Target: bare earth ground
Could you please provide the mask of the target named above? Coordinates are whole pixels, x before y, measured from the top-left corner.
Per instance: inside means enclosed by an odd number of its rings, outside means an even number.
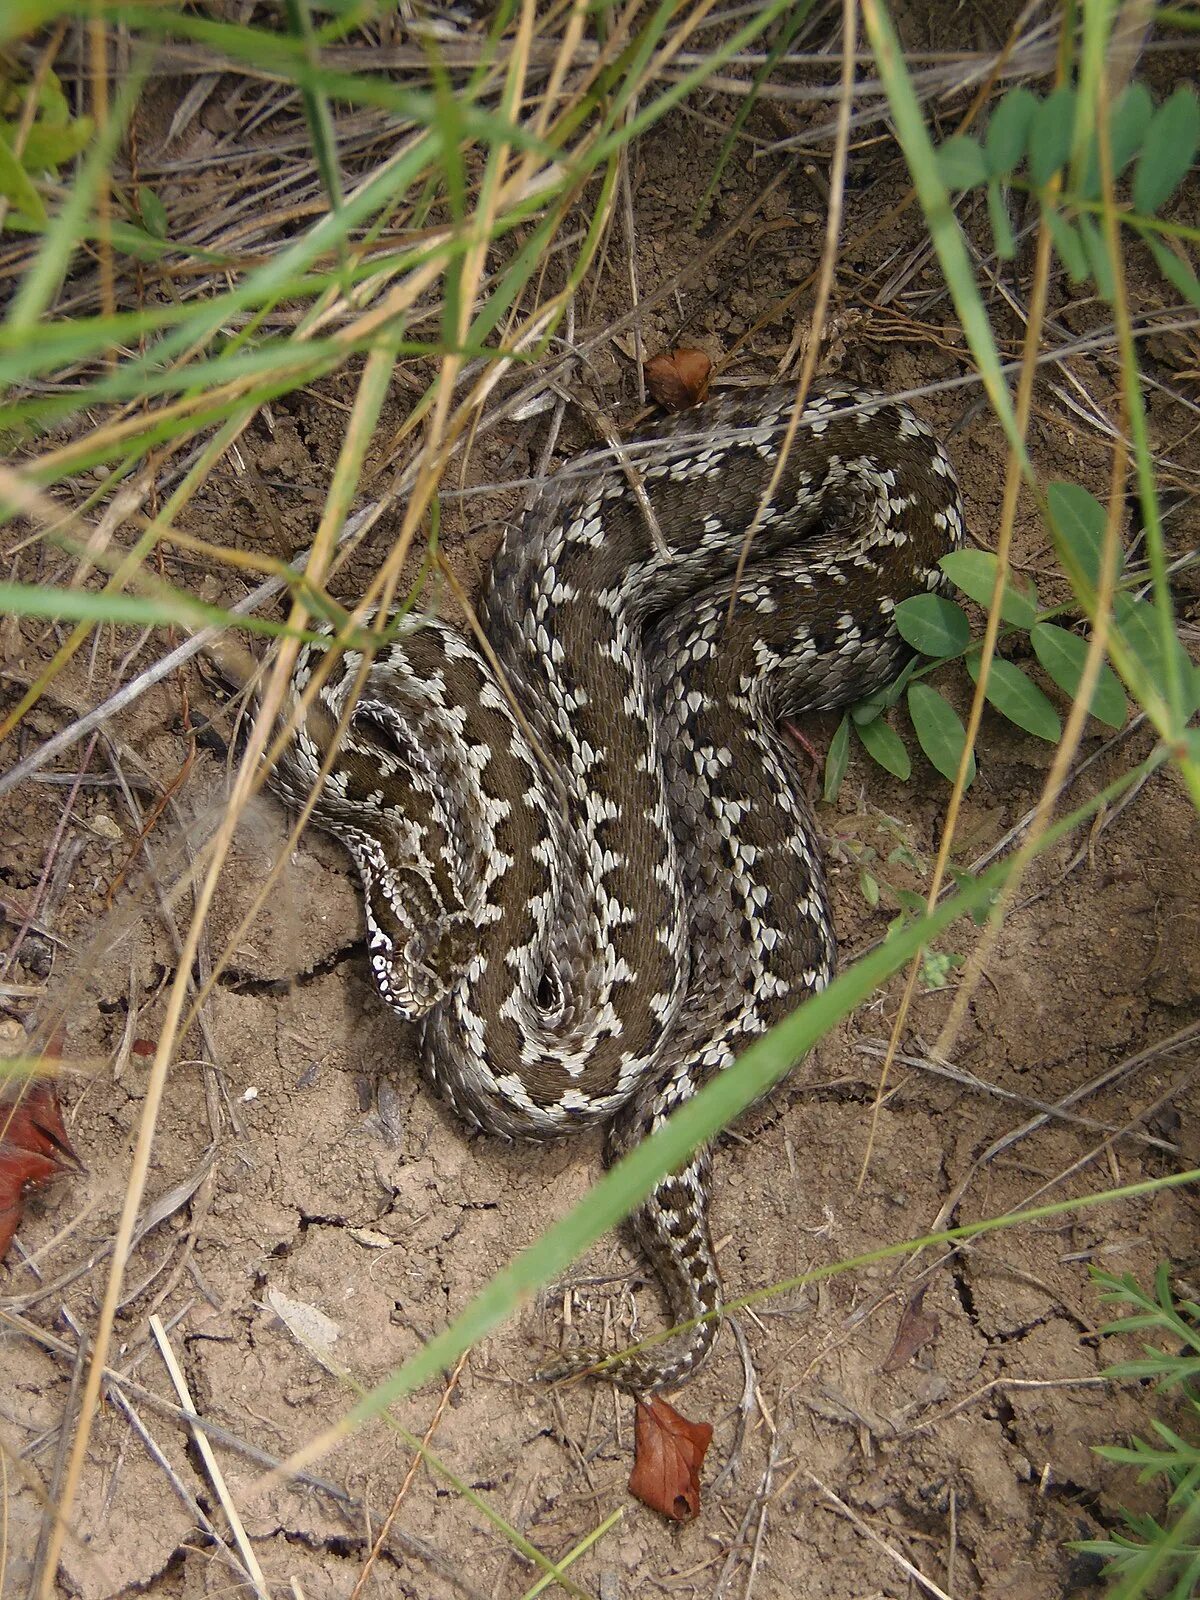
[[[546,1553],[559,1557],[617,1506],[625,1516],[571,1572],[589,1595],[899,1596],[918,1592],[880,1539],[951,1595],[1038,1600],[1084,1590],[1095,1576],[1062,1542],[1115,1525],[1118,1505],[1153,1504],[1090,1447],[1147,1428],[1146,1396],[1093,1381],[1117,1351],[1099,1347],[1101,1307],[1088,1265],[1148,1278],[1167,1256],[1187,1275],[1197,1265],[1196,1198],[1179,1191],[993,1236],[933,1268],[925,1301],[938,1337],[899,1370],[884,1370],[914,1276],[890,1264],[837,1277],[740,1317],[756,1388],[743,1411],[746,1370],[732,1333],[679,1404],[717,1427],[700,1518],[675,1529],[626,1499],[633,1420],[628,1400],[594,1387],[555,1393],[529,1380],[550,1346],[602,1335],[617,1345],[652,1325],[658,1309],[625,1242],[607,1239],[566,1286],[478,1348],[459,1374],[432,1441],[439,1459]],[[360,1385],[376,1382],[462,1309],[485,1278],[583,1194],[599,1163],[597,1141],[531,1151],[468,1135],[419,1082],[412,1041],[367,984],[354,882],[334,846],[308,837],[220,976],[172,1074],[148,1190],[169,1212],[137,1248],[112,1365],[168,1401],[175,1398],[146,1324],[152,1310],[166,1321],[198,1409],[262,1453],[282,1458],[343,1412],[353,1395],[289,1334],[267,1301],[272,1292],[315,1307],[338,1326],[335,1359]],[[939,1226],[1197,1165],[1195,1049],[1154,1050],[1200,1015],[1200,863],[1193,812],[1171,776],[1158,774],[1127,807],[1039,860],[973,1003],[955,1065],[1016,1097],[1008,1100],[905,1066],[882,1104],[867,1181],[856,1187],[897,983],[837,1031],[716,1152],[715,1213],[728,1292],[744,1292]],[[96,746],[68,815],[65,788],[30,782],[0,802],[0,892],[23,903],[51,859],[50,933],[26,940],[19,977],[67,1008],[68,1059],[87,1068],[64,1087],[68,1126],[88,1171],[34,1199],[20,1240],[37,1271],[12,1254],[0,1303],[29,1319],[30,1336],[4,1335],[0,1432],[23,1462],[9,1469],[7,1594],[22,1595],[72,1393],[76,1328],[93,1325],[166,984],[176,957],[141,858],[111,910],[105,892],[137,842],[138,826],[110,774],[172,786],[186,757],[181,702],[230,731],[220,698],[192,671],[147,693]],[[226,1528],[194,1446],[171,1417],[130,1389],[138,1426],[113,1402],[98,1421],[62,1590],[94,1600],[138,1590],[159,1599],[229,1594],[234,1581],[167,1475]],[[404,1439],[376,1424],[316,1468],[327,1487],[260,1487],[261,1461],[226,1443],[216,1451],[269,1584],[318,1600],[347,1596],[412,1460]],[[842,256],[831,368],[891,392],[958,376],[969,369],[913,212]],[[304,545],[341,436],[347,381],[280,402],[188,513],[191,531],[281,556]],[[824,211],[817,182],[798,165],[705,277],[644,316],[645,347],[697,342],[719,357],[816,264]],[[881,877],[920,889],[937,846],[947,788],[921,761],[907,786],[890,781],[857,755],[836,807],[822,807],[842,949],[849,958],[880,938],[895,907],[864,900],[856,857],[871,847]],[[537,1574],[446,1478],[422,1468],[409,1487],[366,1592],[409,1596],[520,1596]],[[689,224],[732,110],[714,98],[643,139],[635,160],[636,258],[644,295],[668,280],[697,249]],[[1035,803],[1052,750],[988,716],[955,859],[968,866]],[[1000,433],[970,387],[920,403],[950,442],[978,542],[988,547],[999,515],[1004,453]],[[224,802],[225,762],[204,744],[151,839],[157,881],[169,888]],[[1106,493],[1107,444],[1047,383],[1039,390],[1032,442],[1039,470]],[[225,947],[285,837],[282,812],[264,800],[243,830],[209,930],[210,959]],[[75,664],[26,722],[25,751],[108,691],[136,637],[126,633]],[[449,502],[447,542],[461,574],[473,582],[519,492]],[[535,471],[545,423],[535,417],[480,438],[466,481],[500,483]],[[900,158],[884,144],[856,159],[844,236],[851,239],[904,192]],[[1093,723],[1074,795],[1080,801],[1146,753],[1144,730],[1114,741]],[[808,312],[808,298],[753,331],[733,371],[768,374]],[[614,417],[636,410],[632,364],[606,345],[581,380]],[[4,633],[7,701],[54,650],[53,632],[30,625]],[[1156,441],[1185,475],[1198,464],[1187,415],[1159,393],[1151,402]],[[763,181],[741,156],[727,171],[700,236],[728,225]],[[629,308],[623,262],[613,257],[579,323],[590,333]],[[1072,1107],[1087,1126],[1052,1121],[992,1150],[1051,1104],[1129,1060],[1131,1069]],[[1017,563],[1055,596],[1054,561],[1038,521],[1023,518]],[[1074,359],[1069,377],[1110,408],[1116,373],[1104,360]],[[423,1435],[443,1396],[441,1383],[395,1407],[403,1427]],[[936,1037],[950,990],[920,996],[909,1040]],[[1064,288],[1053,303],[1057,340],[1093,325]],[[348,597],[382,551],[387,530],[343,578]],[[398,384],[381,439],[403,418],[409,398]],[[206,575],[181,563],[169,574],[206,592]],[[941,948],[966,953],[974,932],[957,926]],[[586,425],[569,412],[564,448],[586,441]],[[162,647],[154,638],[123,669],[127,677]],[[1103,1129],[1133,1123],[1136,1135],[1106,1146]],[[1147,305],[1160,292],[1149,274],[1133,291]],[[886,862],[901,844],[918,868]],[[995,310],[1004,340],[1021,330]],[[835,721],[807,730],[823,746]]]

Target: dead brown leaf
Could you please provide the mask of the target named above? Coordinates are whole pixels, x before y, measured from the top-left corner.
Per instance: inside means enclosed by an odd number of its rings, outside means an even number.
[[[700,1508],[700,1471],[714,1431],[707,1423],[692,1423],[661,1398],[654,1396],[647,1401],[637,1400],[635,1431],[635,1464],[629,1480],[629,1491],[645,1504],[672,1520],[682,1522],[695,1518]]]
[[[0,1084],[0,1261],[4,1256],[23,1218],[23,1196],[29,1188],[45,1186],[65,1170],[81,1168],[70,1142],[52,1083],[21,1078]]]
[[[678,347],[653,357],[644,364],[644,377],[651,397],[660,405],[669,411],[681,411],[697,406],[706,398],[712,373],[712,362],[702,350]]]
[[[923,1301],[928,1285],[926,1281],[911,1297],[903,1310],[893,1345],[881,1369],[885,1373],[895,1372],[907,1364],[925,1346],[935,1341],[940,1332],[940,1323],[936,1314],[923,1311]]]

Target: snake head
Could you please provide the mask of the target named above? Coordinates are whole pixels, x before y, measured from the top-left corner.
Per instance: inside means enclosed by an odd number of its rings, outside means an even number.
[[[447,908],[428,874],[420,866],[390,867],[366,883],[365,904],[368,935],[368,953],[372,977],[384,1001],[405,1020],[417,1021],[441,1003],[465,972],[476,940],[476,932],[460,907]]]

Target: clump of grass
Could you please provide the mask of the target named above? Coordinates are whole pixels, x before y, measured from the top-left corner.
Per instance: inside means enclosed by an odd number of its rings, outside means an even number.
[[[1186,1600],[1200,1592],[1200,1351],[1200,1304],[1174,1296],[1167,1262],[1158,1267],[1152,1294],[1143,1289],[1130,1274],[1119,1278],[1095,1269],[1093,1276],[1103,1287],[1103,1300],[1131,1307],[1131,1311],[1103,1328],[1105,1335],[1147,1332],[1158,1342],[1144,1343],[1144,1357],[1112,1365],[1106,1376],[1149,1380],[1157,1394],[1180,1394],[1184,1416],[1181,1433],[1157,1418],[1149,1418],[1153,1440],[1135,1436],[1128,1446],[1110,1445],[1096,1447],[1105,1460],[1136,1468],[1138,1483],[1159,1482],[1169,1491],[1164,1519],[1122,1509],[1121,1516],[1129,1531],[1114,1533],[1111,1538],[1083,1541],[1073,1547],[1104,1558],[1106,1575],[1116,1580],[1110,1600],[1129,1600],[1138,1595],[1165,1593],[1171,1600]]]

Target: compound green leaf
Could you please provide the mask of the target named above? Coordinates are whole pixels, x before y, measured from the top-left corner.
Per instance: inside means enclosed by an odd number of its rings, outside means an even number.
[[[953,552],[940,559],[939,565],[959,589],[978,605],[990,610],[998,565],[997,556],[992,552],[968,549]],[[1029,596],[1015,588],[1010,572],[1006,578],[1001,604],[1002,620],[1027,631],[1035,622],[1037,601],[1036,590]]]
[[[964,134],[957,134],[952,136],[937,148],[937,162],[942,179],[948,189],[965,190],[984,183],[988,175],[988,167],[983,150],[976,139]]]
[[[965,728],[956,713],[936,690],[923,682],[915,682],[909,685],[907,696],[908,709],[918,741],[926,757],[939,773],[953,783],[965,743]],[[975,760],[971,755],[966,781],[968,786],[975,776]]]
[[[1102,298],[1111,303],[1115,295],[1115,282],[1107,249],[1093,216],[1082,214],[1077,220],[1077,226],[1090,273]]]
[[[48,72],[37,95],[37,101],[39,120],[50,126],[62,126],[70,119],[70,106],[62,87],[61,81],[54,72]]]
[[[908,751],[898,733],[881,716],[856,726],[859,736],[866,750],[875,762],[901,781],[906,781],[911,774],[911,762]]]
[[[850,741],[850,719],[848,713],[842,719],[831,741],[825,763],[823,779],[823,797],[826,803],[833,804],[836,800],[848,765]]]
[[[1166,242],[1145,233],[1144,238],[1153,254],[1163,276],[1193,305],[1200,307],[1200,281],[1187,262],[1173,252]]]
[[[36,173],[57,169],[75,157],[86,146],[93,136],[94,124],[90,117],[81,117],[58,126],[37,121],[28,131],[20,160],[27,172]],[[4,138],[11,139],[13,129],[6,123],[0,130]]]
[[[1004,717],[1022,730],[1049,742],[1056,742],[1061,734],[1061,724],[1057,713],[1047,697],[1018,666],[1011,662],[997,657],[991,661],[985,699]],[[978,681],[980,667],[977,659],[968,661],[968,669],[974,681]]]
[[[1128,86],[1119,97],[1113,109],[1109,125],[1110,149],[1114,178],[1118,178],[1141,147],[1146,131],[1154,115],[1154,102],[1147,87],[1139,80]],[[1101,191],[1098,145],[1094,136],[1089,147],[1088,160],[1081,192],[1087,198],[1097,198]]]
[[[1182,84],[1156,112],[1147,130],[1134,174],[1132,196],[1135,210],[1147,215],[1154,214],[1171,196],[1188,173],[1200,144],[1200,108],[1195,89]]]
[[[1114,597],[1113,616],[1125,643],[1138,660],[1153,685],[1165,696],[1167,686],[1167,664],[1164,658],[1164,632],[1158,607],[1150,601],[1119,593]],[[1192,663],[1174,629],[1168,631],[1170,650],[1175,658],[1177,672],[1183,687],[1183,714],[1190,717],[1200,705],[1200,682]]]
[[[137,191],[137,202],[139,211],[149,233],[156,239],[166,239],[168,230],[168,217],[165,206],[157,194],[147,186],[141,184]]]
[[[1073,224],[1051,205],[1045,209],[1043,214],[1053,237],[1055,248],[1072,284],[1080,284],[1089,276],[1087,256],[1082,241]]]
[[[987,206],[996,252],[1002,260],[1012,260],[1016,253],[1016,244],[1005,195],[998,181],[994,179],[987,186]]]
[[[1038,100],[1030,90],[1021,86],[1009,91],[992,112],[986,132],[986,148],[989,170],[994,177],[1007,177],[1019,166],[1026,153],[1032,123],[1039,106]]]
[[[1042,101],[1034,114],[1029,143],[1031,176],[1038,187],[1044,186],[1064,164],[1070,152],[1075,115],[1075,90],[1067,86],[1060,86]]]
[[[1117,99],[1110,122],[1110,144],[1114,174],[1118,177],[1142,147],[1146,134],[1154,115],[1154,103],[1149,90],[1143,81],[1139,80],[1130,84]]]
[[[1087,640],[1053,623],[1038,623],[1031,629],[1030,639],[1040,665],[1055,684],[1074,701],[1077,694],[1088,649]],[[1120,680],[1108,664],[1103,662],[1089,709],[1091,715],[1110,727],[1119,728],[1124,725],[1127,714],[1127,704]]]
[[[1052,530],[1060,559],[1073,585],[1077,588],[1081,580],[1094,589],[1098,581],[1106,523],[1106,511],[1094,497],[1078,484],[1056,481],[1048,485],[1046,495],[1052,523]],[[1123,567],[1123,552],[1118,550],[1117,575]]]
[[[40,196],[31,179],[4,136],[0,133],[0,195],[9,199],[17,210],[42,225],[46,220],[46,212]]]
[[[889,704],[888,689],[882,689],[850,706],[849,715],[856,726],[869,722],[879,717]]]
[[[956,603],[940,595],[925,593],[910,597],[897,605],[894,614],[898,630],[905,641],[924,655],[937,659],[948,658],[962,653],[970,641],[970,627],[966,615]]]

